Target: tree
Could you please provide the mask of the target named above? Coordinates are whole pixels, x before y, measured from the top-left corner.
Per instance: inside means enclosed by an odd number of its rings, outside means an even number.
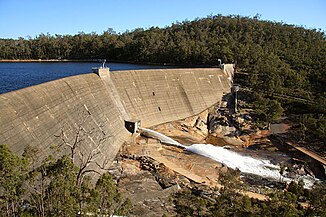
[[[39,152],[38,148],[29,145],[25,148],[22,156],[27,159],[29,164],[28,168],[29,172],[27,174],[24,184],[26,187],[26,198],[29,198],[29,212],[39,216],[45,216],[45,202],[44,202],[46,186],[48,185],[47,172],[47,167],[49,163],[53,160],[51,156],[46,158],[40,166],[38,162],[39,160]]]
[[[24,192],[22,185],[25,178],[26,173],[26,169],[27,163],[25,159],[17,156],[11,152],[11,150],[5,145],[0,145],[0,204],[0,208],[2,216],[13,216],[17,215],[20,209],[19,203]]]
[[[72,160],[69,156],[65,155],[57,160],[48,161],[39,167],[36,171],[32,171],[25,182],[27,182],[27,186],[33,186],[33,188],[28,188],[29,192],[28,197],[29,210],[24,213],[32,214],[40,216],[76,216],[77,214],[94,213],[103,215],[106,214],[121,213],[125,215],[129,213],[131,207],[131,203],[129,199],[123,199],[115,183],[110,175],[106,173],[99,177],[95,187],[92,183],[91,179],[86,175],[80,184],[76,182],[78,175],[79,168],[73,164]]]
[[[313,214],[320,216],[326,216],[326,184],[324,183],[320,183],[312,189],[310,199],[310,208]]]
[[[112,215],[117,213],[124,214],[128,214],[132,202],[128,199],[123,201],[121,194],[118,190],[115,183],[112,178],[112,177],[109,173],[105,173],[99,178],[96,184],[95,188],[90,191],[89,204],[88,209],[93,211],[95,213],[102,215]]]
[[[104,174],[97,182],[95,187],[87,175],[91,171],[100,174],[99,170],[87,167],[92,163],[99,169],[105,169],[106,164],[108,163],[107,159],[101,164],[95,160],[100,153],[100,149],[108,135],[101,131],[101,126],[97,124],[97,128],[88,129],[86,124],[90,119],[90,114],[88,111],[87,114],[77,126],[73,139],[71,140],[65,135],[63,129],[58,137],[62,139],[63,143],[57,147],[70,148],[70,156],[64,155],[60,158],[56,160],[49,156],[40,164],[38,157],[38,149],[29,145],[24,149],[23,157],[19,157],[14,154],[4,145],[0,145],[0,182],[1,210],[2,214],[10,216],[18,214],[27,215],[50,216],[73,216],[91,211],[91,204],[96,206],[93,212],[105,214],[121,213],[125,214],[129,212],[131,205],[130,199],[124,201],[115,183],[109,174]],[[88,145],[89,150],[83,149],[87,138],[92,136],[93,145]],[[21,198],[25,198],[25,204],[27,209],[22,210]],[[26,192],[23,191],[23,184]]]
[[[304,193],[304,184],[301,182],[298,183],[294,181],[291,181],[287,188],[288,192],[290,192],[297,196],[298,197],[302,196]]]
[[[256,98],[254,102],[253,102],[255,110],[254,111],[257,117],[257,120],[258,124],[266,125],[266,124],[279,119],[283,113],[283,109],[280,102],[277,101],[277,100],[265,98],[261,95],[260,94],[256,94]]]
[[[94,127],[89,127],[92,120],[91,114],[86,107],[86,111],[83,113],[79,123],[76,123],[75,127],[73,130],[74,133],[69,137],[68,137],[63,129],[61,129],[60,135],[55,135],[63,141],[57,148],[68,148],[70,153],[70,157],[73,163],[78,166],[77,180],[75,181],[80,185],[83,181],[83,179],[87,173],[94,172],[100,174],[94,167],[96,167],[103,171],[108,163],[108,159],[99,159],[103,162],[101,163],[98,162],[98,156],[102,154],[101,152],[101,148],[110,135],[105,132],[102,125],[95,123],[97,125]],[[84,148],[88,146],[88,149]]]
[[[45,198],[46,216],[73,216],[77,214],[80,208],[78,198],[79,200],[79,185],[76,185],[77,168],[69,157],[64,156],[53,163],[50,163],[47,167],[47,175],[50,181],[46,188]]]
[[[213,204],[212,202],[197,195],[193,191],[189,189],[182,190],[184,191],[179,192],[174,195],[173,201],[175,205],[178,216],[204,216],[208,214],[208,207],[212,205]]]

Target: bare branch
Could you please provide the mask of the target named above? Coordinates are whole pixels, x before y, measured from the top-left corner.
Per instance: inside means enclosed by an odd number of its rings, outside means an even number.
[[[91,169],[87,170],[84,170],[82,173],[82,175],[84,175],[88,173],[93,172],[98,174],[101,175],[101,173],[95,170]]]
[[[55,136],[61,139],[62,142],[59,147],[66,146],[70,151],[70,156],[73,162],[78,165],[79,169],[77,177],[77,184],[81,184],[83,177],[89,172],[98,172],[92,169],[89,169],[90,164],[94,163],[96,165],[100,167],[98,168],[104,169],[110,160],[105,159],[102,164],[98,163],[99,158],[102,154],[101,149],[105,142],[110,136],[103,129],[105,124],[101,123],[99,124],[94,118],[88,108],[84,105],[85,109],[81,115],[80,122],[76,123],[74,129],[72,133],[74,134],[70,140],[65,134],[64,129],[61,129],[60,134]],[[89,145],[89,148],[82,149],[82,145]],[[89,141],[89,144],[85,143]],[[95,125],[89,124],[94,123]]]
[[[96,160],[95,163],[101,170],[105,170],[109,169],[105,167],[107,166],[109,160],[107,159],[105,160],[104,161],[102,165],[100,165]]]

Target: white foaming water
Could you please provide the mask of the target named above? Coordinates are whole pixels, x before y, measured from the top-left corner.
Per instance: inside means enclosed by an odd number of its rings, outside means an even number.
[[[245,173],[254,174],[263,177],[267,178],[271,178],[275,180],[280,180],[280,166],[272,164],[269,160],[261,159],[256,159],[249,156],[245,156],[224,148],[211,145],[212,144],[194,144],[186,148],[186,150],[209,158],[224,164],[228,167],[235,169],[238,168],[241,172]],[[306,188],[311,188],[315,180],[312,176],[302,176]],[[288,183],[291,179],[286,177],[281,178]]]
[[[257,159],[247,156],[241,155],[233,151],[226,149],[222,147],[217,147],[210,144],[194,144],[194,145],[187,147],[186,150],[200,155],[205,156],[224,164],[229,167],[233,169],[238,168],[241,172],[246,173],[255,174],[263,177],[276,179],[280,177],[279,171],[279,167],[271,163],[267,160],[263,160]]]
[[[142,128],[140,128],[143,134],[147,134],[149,136],[160,140],[161,142],[177,146],[183,148],[188,151],[207,157],[224,164],[228,167],[235,169],[237,168],[243,173],[254,174],[262,177],[276,180],[280,180],[280,166],[272,164],[269,160],[263,159],[258,159],[248,156],[242,155],[234,151],[229,150],[221,147],[214,146],[210,144],[194,144],[188,147],[176,141],[171,138],[153,130]],[[318,180],[308,175],[300,176],[300,177],[304,182],[304,188],[310,188],[313,186],[314,182]],[[282,176],[282,181],[289,182],[293,180],[287,177]]]
[[[185,148],[187,147],[169,137],[162,134],[153,130],[148,129],[144,128],[138,128],[143,132],[141,133],[146,134],[151,137],[158,139],[163,143],[174,145],[180,147]]]

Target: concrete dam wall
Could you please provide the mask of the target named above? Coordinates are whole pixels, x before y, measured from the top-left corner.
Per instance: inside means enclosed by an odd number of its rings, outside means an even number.
[[[80,145],[82,151],[86,153],[96,150],[95,160],[100,164],[112,161],[124,141],[129,141],[131,134],[124,128],[124,120],[139,119],[143,127],[148,127],[167,122],[184,118],[195,115],[211,106],[222,98],[223,93],[230,91],[232,70],[222,70],[218,68],[204,69],[163,69],[118,71],[110,72],[105,69],[100,69],[98,75],[94,73],[80,75],[49,82],[0,95],[0,144],[7,144],[16,154],[21,154],[26,146],[30,145],[39,148],[41,158],[51,154],[55,156],[60,155],[53,147],[62,144],[63,140],[69,144],[73,144],[79,131],[84,135],[83,141]]]

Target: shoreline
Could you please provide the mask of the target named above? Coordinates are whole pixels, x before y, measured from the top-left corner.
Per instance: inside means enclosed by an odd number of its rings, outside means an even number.
[[[102,63],[104,59],[75,59],[77,60],[69,59],[0,59],[0,63],[43,63],[41,62],[48,63],[71,62],[95,62]],[[120,63],[127,64],[144,65],[161,66],[177,68],[217,68],[219,67],[215,65],[201,64],[203,65],[189,64],[185,65],[185,64],[162,63],[158,63],[148,62],[147,63],[143,62],[129,61],[125,61],[121,60],[121,61],[114,60],[110,60],[105,63]]]
[[[6,63],[11,63],[30,62],[102,62],[102,59],[93,59],[79,60],[61,59],[0,59],[0,64],[1,62]]]
[[[0,59],[0,63],[50,63],[73,62],[88,63],[86,62],[93,63],[91,62],[102,63],[103,61],[103,59],[75,59],[77,60],[71,59]],[[110,60],[109,62],[107,61],[106,63],[116,63],[127,64],[144,65],[161,66],[165,66],[178,67],[179,65],[168,64],[152,63],[147,63],[131,61],[122,61]]]

